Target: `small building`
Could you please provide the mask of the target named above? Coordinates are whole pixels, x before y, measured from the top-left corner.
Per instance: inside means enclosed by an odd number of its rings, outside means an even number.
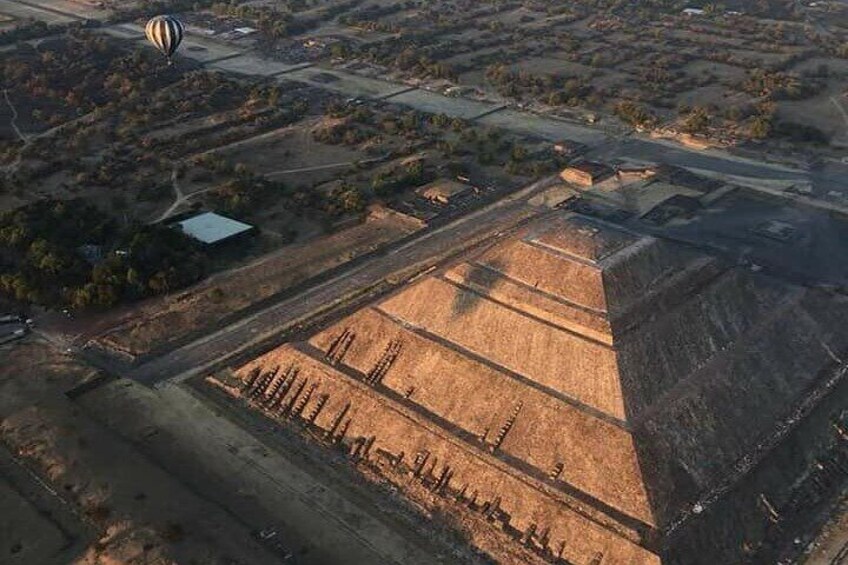
[[[440,179],[417,189],[416,193],[420,196],[430,201],[445,205],[459,197],[469,194],[473,189],[471,186],[451,179]]]
[[[560,177],[565,181],[579,186],[590,187],[611,177],[614,175],[614,170],[606,164],[590,161],[582,161],[568,167],[560,173]]]
[[[206,245],[216,245],[255,233],[255,227],[245,223],[211,212],[205,212],[177,222],[175,223],[185,234]]]

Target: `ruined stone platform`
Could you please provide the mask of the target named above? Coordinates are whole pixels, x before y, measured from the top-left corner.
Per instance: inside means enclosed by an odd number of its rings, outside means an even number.
[[[828,423],[845,397],[843,358],[848,358],[848,301],[725,264],[714,256],[563,211],[561,216],[531,225],[508,240],[445,271],[435,273],[323,330],[306,342],[284,345],[237,370],[246,392],[277,413],[298,416],[358,457],[383,459],[459,503],[479,511],[548,558],[573,563],[735,563],[764,536],[776,508],[790,500],[796,485],[832,432]]]

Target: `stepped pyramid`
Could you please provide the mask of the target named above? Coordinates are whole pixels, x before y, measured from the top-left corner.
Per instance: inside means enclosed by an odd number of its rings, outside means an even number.
[[[729,265],[706,253],[567,212],[529,225],[502,242],[350,316],[304,342],[284,345],[239,369],[243,376],[258,367],[295,366],[323,400],[313,423],[334,435],[344,420],[344,441],[368,445],[371,453],[392,454],[444,487],[497,507],[500,521],[530,538],[542,531],[547,554],[569,563],[729,563],[741,561],[746,547],[755,546],[769,525],[762,501],[767,494],[769,511],[781,505],[814,456],[814,447],[825,443],[830,420],[846,397],[842,358],[848,359],[848,302]]]

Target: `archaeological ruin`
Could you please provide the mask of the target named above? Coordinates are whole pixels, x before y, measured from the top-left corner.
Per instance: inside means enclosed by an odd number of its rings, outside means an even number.
[[[281,346],[238,369],[234,378],[219,377],[229,391],[275,418],[300,423],[315,439],[340,449],[397,485],[409,498],[457,518],[474,542],[497,535],[543,563],[737,563],[763,549],[788,516],[803,516],[848,471],[848,430],[842,410],[848,393],[843,377],[848,357],[848,302],[820,290],[801,287],[691,248],[564,211],[534,222],[443,270],[436,271],[302,341]]]

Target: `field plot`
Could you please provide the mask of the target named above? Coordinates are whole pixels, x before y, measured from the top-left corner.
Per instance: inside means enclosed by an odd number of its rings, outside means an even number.
[[[225,59],[211,64],[212,68],[244,75],[265,76],[270,76],[286,72],[303,67],[303,64],[288,64],[281,62],[258,58],[254,55],[250,54],[246,54],[237,57]],[[188,53],[192,55],[193,51]]]
[[[105,19],[111,12],[98,6],[96,1],[72,0],[27,0],[27,3],[37,6],[49,11],[62,13],[79,18],[84,18],[100,20]]]
[[[703,79],[705,76],[716,79],[719,83],[729,86],[741,83],[745,78],[747,73],[744,68],[727,64],[699,59],[687,64],[684,71],[691,77],[695,79]]]
[[[330,70],[314,67],[309,67],[287,73],[280,79],[300,81],[351,97],[381,98],[398,91],[399,87],[395,84],[336,70]]]
[[[778,107],[778,115],[790,123],[808,125],[818,129],[830,138],[832,145],[844,147],[848,144],[848,98],[842,95],[841,90],[827,91],[816,97],[801,101],[785,101]]]
[[[365,153],[342,145],[327,145],[314,141],[310,126],[314,126],[317,121],[311,121],[275,131],[218,153],[235,162],[245,164],[257,173],[297,186],[307,186],[335,178],[340,172],[366,158]]]
[[[482,124],[502,128],[553,141],[568,140],[588,145],[593,145],[601,143],[606,140],[606,135],[599,131],[564,122],[557,122],[548,118],[536,117],[512,110],[501,110],[478,120]]]
[[[380,246],[409,234],[419,228],[416,222],[391,214],[371,218],[362,224],[321,239],[286,247],[247,266],[212,277],[201,284],[182,293],[145,304],[133,313],[130,320],[96,339],[97,343],[133,356],[141,356],[169,346],[203,329],[209,329],[231,316],[325,271],[351,260]]]
[[[743,93],[729,91],[721,86],[717,85],[709,85],[711,86],[697,87],[680,94],[677,98],[678,105],[701,106],[713,105],[719,106],[731,103],[742,105],[751,102],[751,97]]]
[[[558,74],[567,76],[590,77],[595,74],[599,74],[600,70],[584,65],[568,61],[558,57],[554,53],[553,56],[545,57],[534,57],[521,60],[515,65],[519,69],[530,73],[547,74]]]
[[[393,96],[388,100],[392,103],[400,104],[414,108],[421,111],[436,114],[443,114],[464,119],[472,119],[484,113],[496,109],[497,105],[461,98],[455,98],[424,90],[416,89]]]
[[[48,24],[66,24],[77,20],[76,19],[60,13],[14,2],[10,0],[0,0],[0,14],[12,17],[18,20],[24,20],[30,18],[44,22]]]
[[[126,39],[141,40],[145,38],[144,32],[143,28],[134,24],[118,24],[116,25],[108,26],[101,28],[102,32],[120,39]]]
[[[216,41],[207,39],[194,35],[186,35],[180,47],[180,55],[197,61],[201,63],[206,63],[227,57],[232,57],[241,53],[240,49],[231,47]]]

